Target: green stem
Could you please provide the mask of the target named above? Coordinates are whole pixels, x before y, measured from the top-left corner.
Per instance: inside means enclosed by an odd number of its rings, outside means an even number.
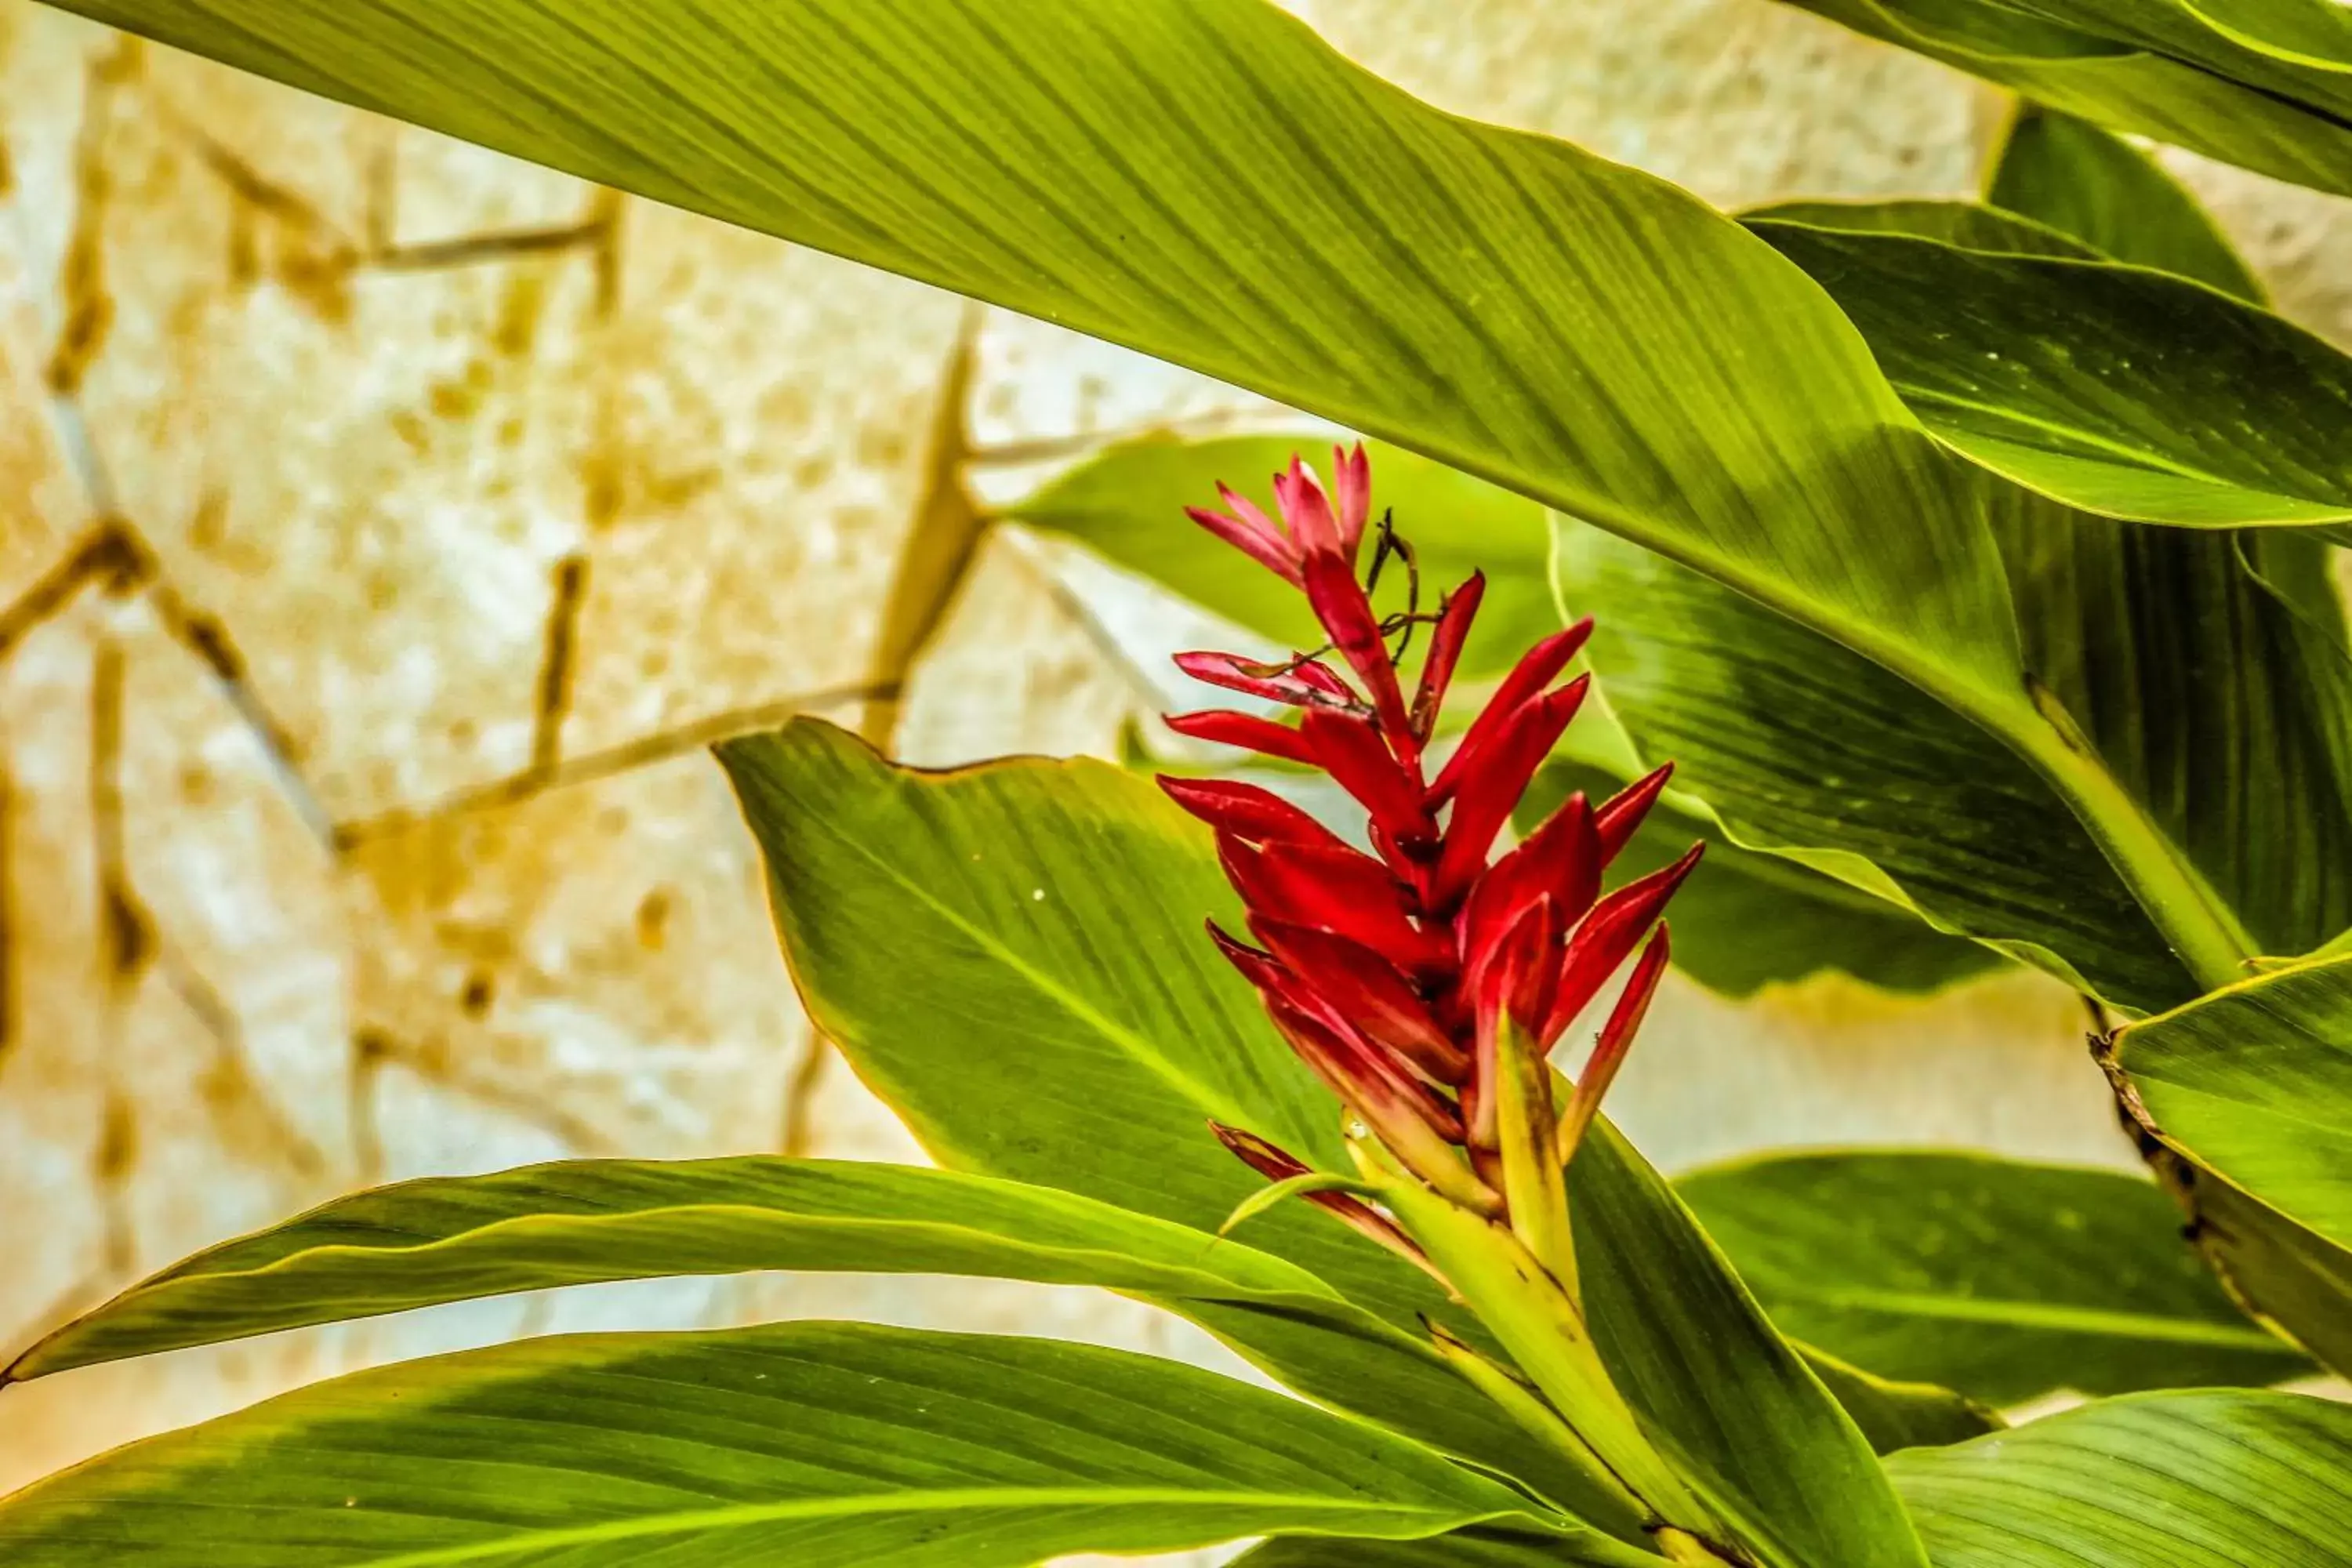
[[[1646,1436],[1612,1380],[1577,1310],[1557,1282],[1509,1229],[1453,1204],[1407,1178],[1382,1184],[1381,1200],[1552,1406],[1653,1516],[1690,1530],[1712,1531],[1715,1521]]]

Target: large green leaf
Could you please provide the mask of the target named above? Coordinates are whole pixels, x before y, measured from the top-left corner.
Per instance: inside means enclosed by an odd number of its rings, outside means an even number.
[[[1203,832],[1142,778],[1097,762],[1014,761],[937,775],[893,767],[843,730],[804,720],[772,734],[730,742],[719,750],[768,859],[784,953],[813,1017],[937,1158],[949,1165],[1073,1192],[1207,1231],[1264,1184],[1209,1135],[1210,1119],[1253,1130],[1325,1168],[1344,1169],[1338,1106],[1276,1036],[1251,990],[1218,956],[1200,926],[1206,914],[1239,921]],[[1288,1205],[1250,1223],[1251,1242],[1307,1267],[1364,1311],[1305,1315],[1276,1303],[1171,1297],[1168,1302],[1300,1390],[1518,1477],[1598,1524],[1612,1521],[1610,1506],[1444,1365],[1418,1336],[1423,1315],[1473,1329],[1423,1274],[1304,1205]]]
[[[1214,485],[1224,481],[1270,507],[1265,482],[1297,453],[1319,465],[1326,444],[1309,437],[1270,436],[1186,441],[1150,437],[1112,446],[1003,511],[1007,519],[1073,540],[1282,646],[1318,647],[1327,639],[1296,586],[1248,562],[1181,515],[1183,505],[1217,506]],[[1392,514],[1397,536],[1412,546],[1419,563],[1423,611],[1477,570],[1488,579],[1476,622],[1457,671],[1465,681],[1500,675],[1534,641],[1558,628],[1547,577],[1549,534],[1541,505],[1400,447],[1378,442],[1370,447],[1377,508]],[[1383,611],[1405,609],[1409,577],[1401,563],[1385,566],[1377,601]]]
[[[806,720],[718,748],[771,868],[774,910],[788,963],[813,1017],[937,1158],[949,1165],[1085,1194],[1120,1207],[1212,1231],[1263,1182],[1208,1135],[1209,1120],[1248,1128],[1318,1164],[1345,1169],[1337,1105],[1296,1059],[1202,929],[1211,916],[1238,930],[1238,910],[1198,827],[1147,780],[1097,761],[1010,761],[935,774],[893,766],[845,730]],[[1254,1243],[1301,1263],[1352,1298],[1408,1326],[1440,1300],[1416,1270],[1318,1215],[1288,1207],[1253,1224]]]
[[[1663,798],[1612,864],[1612,878],[1627,880],[1663,868],[1699,839],[1709,845],[1705,857],[1675,894],[1672,910],[1675,964],[1711,989],[1735,997],[1823,972],[1842,972],[1888,990],[1926,993],[1983,972],[2000,961],[1990,950],[1937,931],[1910,910],[1787,858],[1741,848],[1709,817],[1672,794]],[[1576,789],[1599,801],[1628,781],[1599,766],[1561,758],[1546,765],[1521,805],[1518,821],[1523,833]]]
[[[2136,1396],[2095,1403],[1957,1447],[1910,1451],[1887,1463],[1938,1568],[2329,1568],[2352,1563],[2352,1406],[2305,1396],[2215,1391]]]
[[[2197,279],[2257,306],[2267,302],[2259,283],[2197,201],[2143,152],[2083,119],[2029,103],[2021,105],[1994,162],[1985,196],[1994,207],[2030,217],[2072,237],[2109,258]],[[1975,248],[1990,248],[1954,236],[1938,236]]]
[[[2311,106],[2157,47],[2135,43],[2124,29],[2071,27],[1999,0],[1790,0],[1855,30],[2010,87],[2030,98],[2117,130],[2168,142],[2288,181],[2352,195],[2352,132],[2342,110]],[[2132,1],[2130,9],[2143,14],[2164,8],[2164,0]],[[2115,6],[2104,21],[2114,22],[2124,7]]]
[[[2251,1308],[2275,1321],[2337,1371],[2352,1370],[2352,1218],[2344,1197],[2352,1146],[2352,959],[2334,958],[2277,971],[2118,1032],[2105,1058],[2152,1163],[2190,1215],[2191,1231],[2217,1270]]]
[[[2244,954],[2189,870],[2027,697],[1983,500],[1889,388],[1849,322],[1803,275],[1685,193],[1559,142],[1447,117],[1357,69],[1265,0],[1033,0],[1012,28],[987,0],[78,0],[75,8],[348,100],[940,284],[1159,354],[1424,452],[1688,563],[1889,668],[2004,738],[2070,802],[2196,972],[2219,984]]]
[[[1864,1436],[1794,1347],[1780,1336],[1722,1255],[1663,1179],[1603,1118],[1595,1121],[1570,1170],[1570,1203],[1587,1315],[1612,1378],[1686,1484],[1769,1563],[1786,1568],[1866,1563],[1883,1568],[1922,1561],[1916,1538]]]
[[[2220,533],[2150,528],[2074,512],[2019,492],[1995,517],[2021,616],[2030,668],[2073,716],[2105,767],[2200,868],[2263,952],[2305,952],[2352,924],[2352,663],[2342,645],[2343,614],[2333,598],[2328,546],[2303,532]]]
[[[1692,1173],[1676,1186],[1781,1330],[1888,1376],[1945,1384],[1993,1404],[2011,1404],[2063,1387],[2095,1394],[2200,1384],[2273,1383],[2311,1370],[2308,1361],[2241,1313],[2180,1237],[2180,1213],[2154,1183],[2113,1173],[1938,1152],[1863,1152],[1779,1154]]]
[[[1564,1542],[1549,1537],[1488,1527],[1407,1543],[1359,1539],[1283,1538],[1267,1542],[1234,1559],[1234,1568],[1562,1568],[1588,1563],[1596,1568],[1657,1568],[1662,1559],[1652,1553],[1632,1552],[1612,1542]]]
[[[2152,1166],[2189,1215],[2187,1229],[2216,1273],[2248,1309],[2292,1333],[2320,1361],[2339,1373],[2352,1373],[2352,1250],[2336,1245],[2240,1189],[2223,1177],[2147,1135],[2143,1141]]]
[[[1402,441],[1722,571],[1875,644],[1893,627],[1949,682],[2003,688],[2010,665],[1999,583],[1976,521],[1841,317],[1803,279],[1684,192],[1559,142],[1444,116],[1353,67],[1261,0],[1032,0],[1014,26],[982,0],[90,0],[77,9],[334,96],[1120,341]]]
[[[2012,0],[2023,13],[2168,56],[2337,119],[2352,116],[2352,28],[2327,0],[2238,0],[2233,4],[2194,4],[2188,0]]]
[[[284,1330],[500,1294],[627,1279],[773,1270],[961,1274],[1096,1286],[1133,1292],[1309,1307],[1317,1298],[1338,1305],[1330,1288],[1302,1268],[1239,1243],[1055,1189],[958,1173],[880,1163],[750,1156],[688,1162],[575,1161],[477,1176],[412,1181],[341,1198],[282,1225],[216,1247],[152,1277],[37,1343],[6,1370],[9,1380]]]
[[[1192,1315],[1266,1371],[1316,1397],[1523,1480],[1598,1525],[1634,1537],[1641,1522],[1539,1450],[1418,1338],[1383,1323],[1300,1268],[1241,1244],[1048,1187],[922,1168],[755,1156],[686,1163],[572,1162],[482,1176],[412,1182],[339,1200],[285,1225],[215,1248],[144,1281],[32,1347],[0,1382],[281,1330],[502,1293],[625,1279],[760,1269],[961,1274],[1101,1287],[1141,1295]]]
[[[2261,308],[2173,274],[2094,259],[1984,251],[1913,234],[1823,226],[1846,216],[1840,208],[1814,206],[1808,222],[1751,216],[1748,226],[1824,285],[1866,337],[1888,377],[1929,428],[1974,460],[2059,500],[2111,515],[2195,527],[2331,522],[2352,514],[2352,361],[2323,340]]]
[[[1260,1389],[1150,1357],[1046,1341],[940,1334],[853,1324],[796,1323],[712,1333],[589,1336],[533,1341],[362,1373],[134,1446],[26,1489],[0,1504],[0,1558],[19,1568],[411,1568],[469,1563],[859,1568],[1017,1568],[1073,1550],[1148,1552],[1290,1530],[1406,1540],[1523,1510],[1517,1494],[1414,1445]]]
[[[2125,1006],[2152,1010],[2184,1000],[2198,991],[2086,836],[2033,773],[1987,733],[1863,659],[1698,574],[1585,528],[1562,532],[1559,584],[1569,611],[1604,607],[1588,655],[1611,705],[1647,763],[1675,759],[1677,787],[1706,804],[1736,843],[1784,855],[1916,909],[1940,928],[1979,936]]]
[[[2307,529],[2203,538],[2129,526],[2005,490],[1989,509],[2018,609],[2028,671],[2061,702],[2116,782],[2204,876],[2254,943],[2272,952],[2304,952],[2352,924],[2352,674],[2325,543]],[[1947,438],[1997,468],[2016,450],[1997,431],[2021,420],[2053,439],[2010,472],[2099,510],[2123,510],[2137,478],[2042,460],[2074,438],[2103,440],[2116,460],[2140,435],[2185,461],[2209,450],[2262,468],[2266,438],[2295,428],[2288,414],[2251,438],[2237,374],[2218,382],[2226,354],[2189,369],[2171,335],[2197,340],[2200,309],[2305,336],[2259,310],[2139,268],[2121,268],[2113,282],[2188,297],[2121,326],[2082,299],[2061,299],[2032,268],[2082,268],[2016,253],[1966,252],[1888,232],[1906,224],[1944,233],[1934,204],[1811,207],[1812,226],[1758,223],[1847,300],[1906,394]],[[2314,339],[2306,341],[2338,389],[2328,395],[2352,436],[2352,363]],[[1935,300],[1970,296],[1959,265],[2010,272],[1991,280],[1980,310],[1937,309]],[[2178,495],[2180,522],[2220,494],[2200,480]],[[2303,455],[2333,465],[2339,435],[2307,443]],[[2252,521],[2255,509],[2231,508],[2255,496],[2232,490],[2219,521]],[[2040,335],[2015,331],[2020,301],[2035,301]],[[2157,481],[2171,487],[2186,470],[2177,466]],[[2128,302],[2128,287],[2100,294]]]
[[[2156,1130],[2248,1193],[2341,1247],[2352,1247],[2352,959],[2333,959],[2267,974],[2120,1032],[2113,1058]]]

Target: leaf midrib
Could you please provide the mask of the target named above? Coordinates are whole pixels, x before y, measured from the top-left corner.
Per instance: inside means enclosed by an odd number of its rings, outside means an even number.
[[[2030,1328],[2116,1339],[2133,1339],[2241,1350],[2268,1350],[2292,1356],[2292,1348],[2255,1327],[2018,1299],[1965,1296],[1855,1287],[1832,1289],[1811,1288],[1788,1292],[1789,1299],[1833,1309],[1868,1310],[1890,1315]]]
[[[1147,1507],[1282,1509],[1302,1513],[1383,1514],[1443,1521],[1447,1528],[1509,1517],[1502,1510],[1479,1515],[1433,1506],[1287,1493],[1192,1490],[1171,1487],[1072,1487],[979,1488],[865,1494],[658,1513],[589,1525],[519,1531],[488,1541],[352,1561],[349,1568],[432,1568],[436,1565],[478,1562],[565,1547],[692,1531],[740,1530],[768,1523],[856,1516],[1091,1507]]]

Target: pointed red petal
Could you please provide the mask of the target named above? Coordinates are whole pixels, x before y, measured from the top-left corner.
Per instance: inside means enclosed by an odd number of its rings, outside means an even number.
[[[1459,1142],[1463,1130],[1454,1106],[1417,1081],[1360,1038],[1278,997],[1267,997],[1267,1011],[1275,1025],[1302,1058],[1401,1155],[1423,1140],[1419,1134],[1430,1131],[1446,1142]]]
[[[1562,925],[1556,907],[1547,899],[1539,899],[1521,915],[1498,942],[1482,985],[1480,1006],[1507,1016],[1530,1035],[1539,1028],[1549,1011],[1559,976]]]
[[[1292,541],[1279,533],[1256,510],[1226,491],[1227,501],[1244,515],[1237,517],[1198,507],[1187,507],[1184,513],[1198,525],[1233,545],[1296,585],[1300,582],[1300,551]]]
[[[1173,662],[1188,675],[1212,685],[1287,704],[1356,712],[1361,706],[1352,691],[1332,671],[1312,660],[1269,664],[1226,652],[1197,651],[1175,654]]]
[[[1368,811],[1395,847],[1408,856],[1426,851],[1437,838],[1437,826],[1423,807],[1420,783],[1393,754],[1377,729],[1367,720],[1315,710],[1306,714],[1300,729],[1318,764]]]
[[[1487,852],[1537,771],[1580,707],[1589,689],[1590,677],[1580,677],[1571,684],[1526,703],[1485,749],[1476,770],[1464,778],[1454,800],[1433,895],[1437,909],[1447,909],[1470,889],[1486,867]]]
[[[1277,843],[1256,851],[1222,834],[1219,847],[1230,879],[1254,914],[1335,932],[1375,950],[1408,973],[1450,971],[1453,957],[1442,938],[1410,922],[1394,880],[1379,862],[1354,850]]]
[[[1612,796],[1595,813],[1595,825],[1599,833],[1604,859],[1612,859],[1634,834],[1674,773],[1674,764],[1669,762]]]
[[[1228,1151],[1271,1183],[1277,1183],[1308,1173],[1310,1167],[1271,1142],[1255,1134],[1213,1121],[1208,1121],[1213,1133]]]
[[[1582,647],[1594,625],[1589,617],[1538,642],[1523,657],[1485,707],[1429,791],[1432,810],[1444,804],[1460,785],[1466,770],[1478,765],[1477,753],[1524,704],[1544,690]]]
[[[1475,573],[1444,600],[1423,668],[1410,717],[1413,734],[1424,742],[1433,731],[1465,640],[1481,601],[1485,585],[1484,573]]]
[[[1274,477],[1273,489],[1284,519],[1303,556],[1325,553],[1345,556],[1340,529],[1323,489],[1301,458],[1294,454],[1288,470]]]
[[[1328,553],[1308,552],[1303,565],[1304,584],[1311,609],[1369,694],[1384,730],[1393,736],[1409,735],[1409,724],[1395,669],[1367,595],[1346,558],[1335,551]]]
[[[1456,921],[1465,984],[1475,985],[1501,935],[1538,899],[1549,900],[1565,928],[1582,919],[1600,891],[1601,862],[1591,809],[1580,792],[1563,804],[1535,832],[1481,876]]]
[[[1530,1034],[1548,1010],[1559,972],[1560,924],[1549,901],[1538,899],[1502,935],[1473,994],[1476,1022],[1475,1081],[1477,1086],[1475,1118],[1470,1126],[1472,1142],[1487,1149],[1496,1146],[1503,1068],[1498,1058],[1505,1018]]]
[[[1626,885],[1601,900],[1576,931],[1563,960],[1558,994],[1539,1037],[1547,1044],[1557,1037],[1591,1000],[1660,915],[1672,895],[1698,862],[1706,846],[1696,843],[1676,862]]]
[[[1352,1037],[1356,1027],[1349,1016],[1276,956],[1237,940],[1210,920],[1206,926],[1220,952],[1257,991],[1269,1010],[1278,1005],[1316,1019],[1322,1026],[1345,1037]]]
[[[1227,710],[1209,710],[1162,717],[1170,730],[1192,739],[1234,746],[1310,766],[1319,766],[1316,753],[1298,730],[1260,716]]]
[[[1336,446],[1333,449],[1334,475],[1333,486],[1339,543],[1351,566],[1355,563],[1371,504],[1369,460],[1360,441],[1349,453]]]
[[[1323,846],[1346,851],[1344,841],[1303,809],[1264,788],[1237,781],[1193,779],[1160,775],[1155,782],[1177,805],[1221,833],[1254,843],[1278,842]]]
[[[1570,1159],[1630,1048],[1671,955],[1667,925],[1661,923],[1649,942],[1599,1036],[1594,1050],[1580,1072],[1557,1135],[1557,1153],[1563,1165]]]
[[[1467,1055],[1438,1025],[1422,998],[1398,971],[1374,950],[1328,931],[1268,918],[1254,921],[1254,929],[1285,967],[1368,1038],[1396,1052],[1440,1083],[1457,1084],[1467,1067]]]

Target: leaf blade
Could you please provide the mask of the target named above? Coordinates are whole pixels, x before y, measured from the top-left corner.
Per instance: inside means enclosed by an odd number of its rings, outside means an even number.
[[[1307,1271],[1247,1247],[1067,1193],[965,1173],[877,1163],[747,1156],[688,1162],[575,1161],[472,1177],[422,1179],[339,1199],[278,1226],[206,1251],[152,1277],[41,1341],[7,1370],[7,1381],[290,1329],[496,1295],[619,1279],[772,1270],[970,1274],[1181,1297],[1287,1301],[1338,1295]]]
[[[943,1164],[1090,1195],[1208,1233],[1263,1184],[1209,1135],[1211,1118],[1270,1137],[1314,1166],[1342,1170],[1338,1109],[1274,1033],[1253,993],[1217,956],[1197,922],[1206,913],[1237,917],[1203,833],[1144,781],[1103,763],[1016,760],[937,775],[895,767],[843,731],[806,720],[719,748],[766,859],[785,958],[811,1015]],[[1384,1422],[1528,1482],[1605,1527],[1615,1512],[1570,1467],[1545,1457],[1417,1338],[1423,1315],[1472,1333],[1474,1326],[1417,1270],[1321,1215],[1287,1208],[1253,1220],[1252,1245],[1308,1268],[1357,1309],[1305,1321],[1284,1305],[1193,1298],[1175,1307],[1310,1396]]]
[[[1939,1568],[2127,1568],[2159,1561],[2173,1568],[2263,1568],[2289,1562],[2321,1568],[2352,1563],[2352,1542],[2340,1526],[2352,1504],[2352,1412],[2326,1401],[2291,1394],[2200,1392],[2105,1400],[1958,1447],[1908,1451],[1887,1461]]]
[[[1886,1376],[1948,1385],[1992,1405],[2011,1405],[2064,1387],[2093,1394],[2196,1384],[2278,1382],[2310,1370],[2307,1360],[2242,1316],[2181,1240],[2179,1211],[2154,1184],[2115,1173],[1933,1152],[1855,1152],[1774,1155],[1690,1173],[1675,1184],[1783,1331]]]
[[[1986,200],[1993,206],[2047,223],[2111,258],[2193,279],[2257,306],[2268,303],[2262,287],[2201,206],[2150,158],[2119,138],[2078,117],[2028,103],[2020,105],[1987,182]]]
[[[1922,1563],[1921,1545],[1863,1434],[1795,1348],[1782,1339],[1685,1205],[1604,1117],[1595,1121],[1569,1171],[1570,1205],[1588,1320],[1612,1378],[1685,1482],[1772,1563],[1794,1568],[1816,1563]]]
[[[132,1556],[154,1568],[250,1568],[299,1563],[341,1568],[560,1560],[582,1565],[689,1560],[716,1568],[786,1560],[805,1568],[1017,1566],[1065,1550],[1166,1550],[1286,1528],[1406,1538],[1519,1511],[1515,1494],[1402,1440],[1249,1386],[1151,1358],[1052,1342],[943,1334],[851,1324],[794,1323],[712,1333],[586,1336],[526,1342],[359,1373],[119,1451],[0,1501],[0,1544],[29,1568],[79,1568]]]
[[[1864,333],[1891,381],[1931,430],[1967,456],[2021,484],[2087,510],[2188,527],[2315,524],[2341,521],[2352,507],[2352,475],[2340,456],[2352,429],[2352,362],[2324,341],[2255,306],[2174,275],[2101,260],[1976,250],[1929,237],[1750,216],[1748,226],[1825,286]]]

